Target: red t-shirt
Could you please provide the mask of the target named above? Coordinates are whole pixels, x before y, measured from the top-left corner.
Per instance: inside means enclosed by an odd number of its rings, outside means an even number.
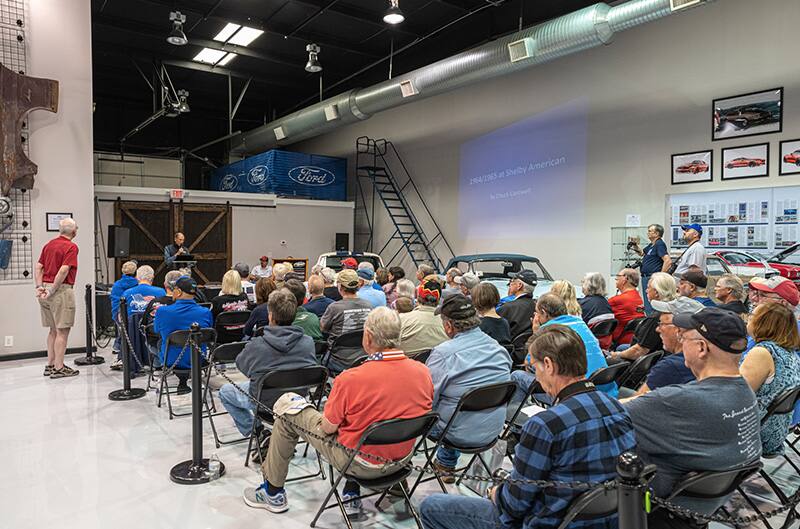
[[[433,387],[430,372],[424,364],[407,358],[402,352],[385,351],[383,360],[368,361],[359,367],[346,370],[336,378],[329,398],[324,409],[324,417],[331,423],[338,426],[338,442],[349,448],[355,448],[365,430],[374,422],[398,418],[413,418],[430,412],[432,407]],[[398,444],[365,446],[361,451],[392,460],[402,460],[413,448],[414,440]]]
[[[59,236],[48,242],[42,249],[38,262],[43,265],[44,269],[43,282],[52,284],[61,266],[66,265],[71,266],[63,283],[70,285],[74,285],[77,271],[78,261],[78,247],[69,239],[63,236]]]
[[[609,298],[609,303],[611,307],[618,324],[613,334],[614,340],[619,344],[631,343],[633,336],[633,332],[628,332],[623,335],[623,331],[628,322],[645,316],[642,298],[637,289],[632,289],[615,296]]]

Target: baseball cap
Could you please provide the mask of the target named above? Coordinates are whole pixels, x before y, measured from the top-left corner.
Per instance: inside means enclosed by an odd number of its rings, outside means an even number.
[[[510,273],[509,276],[514,279],[518,279],[524,283],[528,284],[530,286],[534,287],[538,284],[538,279],[536,274],[533,270],[524,269],[517,273]]]
[[[266,255],[262,255],[259,259],[260,260],[267,260],[268,262],[268,257]]]
[[[357,272],[358,277],[363,279],[366,280],[373,280],[374,276],[374,272],[368,269],[359,269]]]
[[[693,224],[689,224],[681,225],[682,230],[686,231],[692,229],[696,230],[698,233],[702,234],[703,230],[703,228],[700,224],[694,223]]]
[[[684,313],[676,314],[673,319],[673,324],[679,328],[697,330],[704,338],[724,351],[734,354],[741,354],[747,349],[747,333],[745,324],[739,316],[727,310],[707,307],[697,313]]]
[[[456,284],[464,285],[469,291],[480,283],[480,279],[475,273],[471,272],[467,272],[460,276],[456,276],[453,280]]]
[[[197,287],[195,280],[190,277],[186,276],[182,276],[175,282],[175,287],[179,289],[184,293],[189,294],[195,294]]]
[[[469,300],[463,294],[457,294],[446,297],[440,306],[436,308],[435,313],[437,315],[441,314],[450,319],[457,320],[466,319],[476,315],[477,311]]]
[[[708,278],[701,270],[697,269],[691,269],[681,274],[681,280],[683,280],[693,284],[700,288],[705,289],[708,283]]]
[[[424,280],[417,286],[417,300],[430,301],[436,300],[437,302],[441,297],[441,291],[442,287],[440,282],[434,279],[430,279],[428,280]]]
[[[650,301],[653,310],[662,313],[680,314],[681,313],[690,313],[692,314],[701,311],[705,306],[701,303],[693,299],[684,296],[680,296],[673,300],[668,302],[657,300]]]
[[[349,257],[342,260],[341,261],[342,266],[346,269],[351,269],[355,270],[358,265],[358,263],[355,258]]]
[[[353,289],[358,287],[359,283],[358,275],[355,270],[349,269],[345,269],[337,274],[337,284],[347,288]]]
[[[774,276],[767,279],[757,277],[750,280],[749,284],[750,288],[766,292],[770,292],[776,294],[793,306],[797,306],[800,301],[800,293],[796,285],[790,280],[782,276]]]

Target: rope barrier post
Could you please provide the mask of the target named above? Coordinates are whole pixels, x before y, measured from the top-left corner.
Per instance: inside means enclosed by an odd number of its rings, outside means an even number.
[[[127,307],[125,298],[121,296],[120,300],[119,311],[120,325],[123,338],[120,342],[120,348],[123,364],[123,389],[110,392],[108,398],[113,401],[124,401],[137,399],[145,396],[147,390],[140,388],[131,388],[130,373],[130,355],[134,353],[129,350],[127,336]]]
[[[203,458],[202,435],[202,380],[201,369],[202,355],[198,341],[201,337],[199,323],[192,323],[189,337],[191,352],[192,406],[192,459],[177,464],[170,471],[170,479],[176,483],[189,485],[206,483],[210,481],[209,468],[209,459]],[[219,476],[225,475],[225,466],[220,461]]]
[[[76,359],[74,363],[79,366],[104,364],[105,360],[102,356],[97,356],[93,354],[93,341],[92,316],[92,288],[91,284],[85,284],[85,304],[86,314],[85,318],[86,328],[86,357]]]
[[[645,466],[641,459],[634,453],[626,452],[619,456],[617,464],[617,482],[619,529],[647,529],[647,514],[644,508],[643,486],[641,480]]]

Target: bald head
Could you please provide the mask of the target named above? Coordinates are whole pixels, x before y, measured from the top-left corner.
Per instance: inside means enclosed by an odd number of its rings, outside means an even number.
[[[175,245],[179,247],[183,245],[185,241],[185,237],[183,233],[179,232],[178,231],[175,235],[174,239]]]

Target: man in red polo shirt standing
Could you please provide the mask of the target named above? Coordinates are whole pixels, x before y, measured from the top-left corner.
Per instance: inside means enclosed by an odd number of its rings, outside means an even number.
[[[35,269],[36,295],[40,305],[42,325],[49,328],[47,343],[48,361],[43,375],[53,379],[77,376],[80,372],[64,365],[64,358],[70,330],[74,324],[75,314],[75,301],[73,287],[77,271],[78,246],[72,242],[77,234],[77,223],[71,218],[65,218],[59,222],[59,236],[48,242],[43,248]]]

